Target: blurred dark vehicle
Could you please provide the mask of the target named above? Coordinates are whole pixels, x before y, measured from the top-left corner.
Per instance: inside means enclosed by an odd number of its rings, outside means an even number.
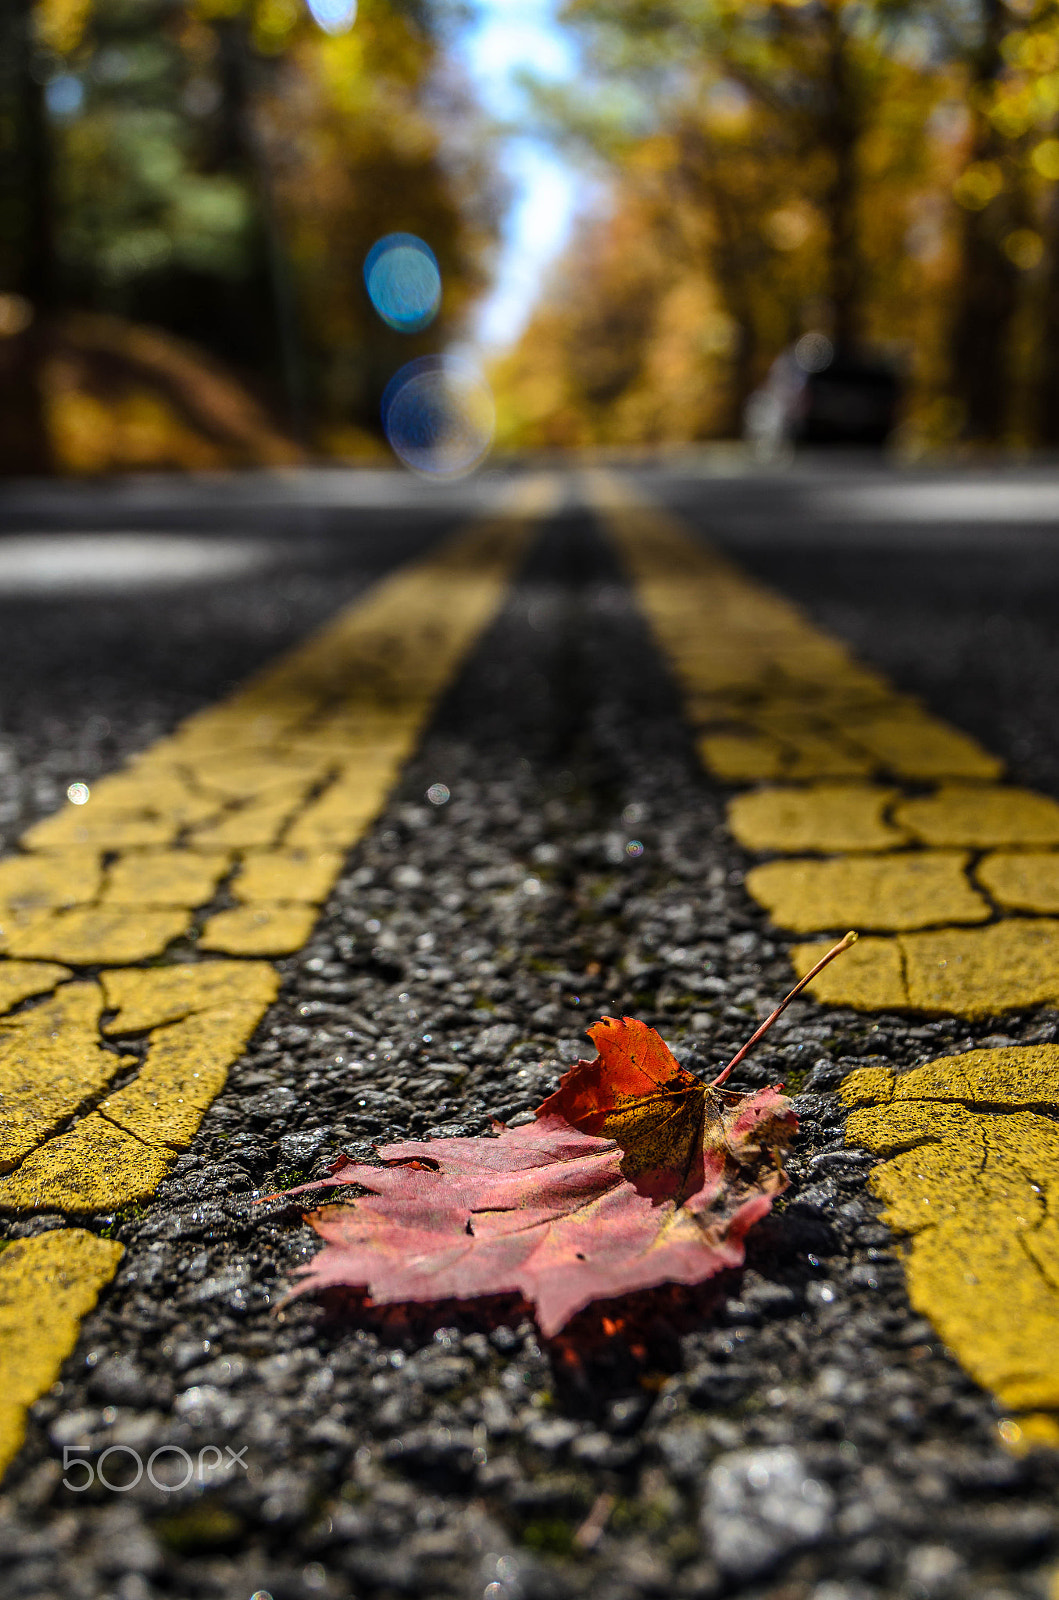
[[[894,429],[902,390],[897,373],[886,362],[836,348],[824,333],[807,333],[775,360],[764,385],[749,397],[745,414],[746,436],[765,454],[794,445],[884,447]]]

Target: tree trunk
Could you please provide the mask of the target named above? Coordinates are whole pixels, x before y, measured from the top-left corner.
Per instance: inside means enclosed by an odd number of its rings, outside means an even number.
[[[244,171],[251,183],[256,199],[275,319],[276,355],[287,403],[289,426],[295,438],[302,444],[306,443],[307,409],[305,367],[296,296],[266,156],[254,127],[249,77],[250,56],[245,24],[241,18],[216,18],[212,24],[218,41],[222,99],[218,145],[218,165]]]
[[[832,313],[832,337],[838,349],[855,349],[862,332],[863,265],[859,246],[858,206],[859,190],[858,143],[861,130],[857,91],[850,59],[850,40],[842,21],[843,7],[840,0],[830,0],[826,7],[826,80],[827,105],[822,128],[823,141],[832,158],[831,176],[823,199],[828,231],[828,292]]]
[[[1048,267],[1041,308],[1040,335],[1038,342],[1039,362],[1034,397],[1034,423],[1035,443],[1050,449],[1059,448],[1059,186],[1050,195],[1045,230],[1048,253]]]
[[[46,473],[54,468],[42,383],[48,336],[48,320],[55,308],[55,270],[53,245],[50,143],[42,90],[29,71],[33,47],[32,0],[9,0],[0,23],[0,256],[0,291],[27,301],[33,317],[24,331],[0,340],[0,475]]]
[[[982,210],[965,210],[962,221],[961,267],[950,339],[950,364],[953,393],[964,409],[963,436],[970,441],[989,444],[1002,441],[1010,406],[1010,344],[1018,291],[1018,271],[1003,251],[1003,241],[1012,223],[1011,197],[1003,191]],[[1003,141],[982,109],[1004,65],[1001,49],[1008,22],[1002,0],[982,0],[982,40],[972,60],[968,102],[972,119],[970,163],[1001,162],[1005,153]]]
[[[743,435],[746,404],[758,381],[759,347],[754,313],[752,288],[762,268],[759,245],[724,184],[724,161],[701,130],[685,127],[682,137],[681,185],[697,207],[708,210],[716,233],[707,259],[700,264],[704,273],[713,276],[725,311],[735,324],[736,334],[731,354],[722,428],[724,438],[739,438]]]

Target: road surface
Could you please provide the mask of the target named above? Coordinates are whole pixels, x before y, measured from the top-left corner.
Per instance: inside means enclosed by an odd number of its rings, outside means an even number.
[[[0,1104],[0,1449],[11,1462],[0,1493],[0,1594],[24,1597],[535,1598],[1048,1599],[1059,1559],[1059,1254],[1056,1235],[1059,984],[1059,474],[902,473],[818,462],[761,473],[711,453],[623,471],[501,470],[441,491],[386,473],[10,488],[0,504],[0,927]],[[281,1297],[318,1243],[290,1203],[254,1201],[395,1138],[476,1134],[525,1117],[586,1047],[582,1030],[603,1013],[643,1017],[702,1075],[726,1061],[828,936],[852,924],[865,936],[741,1069],[741,1088],[785,1080],[801,1119],[787,1196],[749,1238],[747,1266],[704,1293],[658,1291],[587,1314],[566,1339],[547,1341],[515,1300],[391,1311]]]

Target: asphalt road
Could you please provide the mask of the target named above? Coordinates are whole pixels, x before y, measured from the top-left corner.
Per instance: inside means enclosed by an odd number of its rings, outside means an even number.
[[[315,1244],[294,1209],[249,1200],[392,1137],[476,1133],[526,1112],[549,1090],[597,1014],[631,1012],[658,1027],[693,1069],[719,1065],[790,982],[785,942],[742,888],[747,859],[724,830],[724,794],[703,776],[675,687],[609,547],[569,481],[567,505],[545,525],[506,604],[447,693],[383,817],[354,851],[310,941],[280,965],[284,988],[195,1138],[149,1204],[86,1224],[126,1245],[126,1257],[52,1390],[33,1406],[26,1442],[0,1492],[0,1593],[27,1600],[448,1596],[492,1600],[742,1596],[789,1600],[1046,1600],[1059,1556],[1056,1453],[1010,1451],[996,1431],[1001,1411],[908,1304],[900,1255],[865,1184],[866,1162],[845,1157],[838,1083],[864,1062],[899,1066],[988,1042],[1055,1039],[1058,1016],[1046,1007],[972,1023],[799,1007],[742,1075],[744,1088],[785,1077],[801,1091],[791,1194],[752,1240],[747,1270],[710,1293],[638,1300],[615,1334],[589,1318],[575,1342],[547,1342],[511,1303],[372,1318],[301,1299],[277,1314],[274,1303]],[[5,849],[77,783],[117,767],[463,522],[491,509],[504,474],[438,493],[396,477],[305,474],[283,483],[11,489],[0,506],[0,822]],[[937,712],[1007,759],[1020,780],[1059,798],[1059,473],[976,480],[812,463],[763,476],[706,454],[636,469],[631,480]],[[183,1489],[64,1487],[63,1449],[96,1463],[114,1443],[147,1457],[163,1445],[221,1458]],[[7,1215],[8,1238],[37,1237],[64,1219]],[[452,791],[444,808],[425,803],[434,783]]]

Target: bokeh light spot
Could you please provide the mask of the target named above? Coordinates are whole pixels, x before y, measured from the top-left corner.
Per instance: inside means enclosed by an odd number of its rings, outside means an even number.
[[[806,373],[815,373],[825,370],[831,363],[834,357],[834,347],[832,341],[823,333],[814,331],[805,334],[798,339],[794,347],[794,354],[797,365]]]
[[[84,99],[84,89],[80,79],[70,74],[62,74],[51,79],[44,88],[45,104],[50,115],[59,119],[73,118],[81,111]]]
[[[1059,180],[1059,139],[1049,137],[1036,146],[1031,157],[1032,165],[1041,176],[1052,182]]]
[[[357,0],[308,0],[309,9],[316,23],[322,31],[332,35],[339,35],[349,30],[354,24],[357,14]]]
[[[90,789],[84,782],[74,782],[67,788],[67,798],[72,804],[80,806],[86,804],[90,797]]]
[[[437,261],[430,247],[415,235],[402,233],[389,234],[375,243],[366,258],[364,266],[365,285],[375,310],[388,325],[401,332],[417,332],[428,326],[438,312],[441,296],[441,277]]]
[[[628,857],[636,859],[642,856],[644,852],[644,845],[640,840],[632,839],[625,844],[625,852]]]
[[[0,294],[0,338],[13,337],[24,331],[32,323],[34,312],[31,302],[23,296],[14,294]]]
[[[495,426],[495,408],[489,387],[473,364],[456,356],[425,356],[404,366],[391,380],[384,394],[381,408],[384,431],[396,456],[411,469],[429,477],[456,478],[473,470],[487,454],[492,442]]]
[[[431,785],[426,792],[426,797],[431,804],[437,807],[445,805],[451,797],[451,791],[445,784],[439,782]]]
[[[1003,240],[1003,249],[1009,260],[1022,271],[1031,271],[1041,263],[1045,252],[1044,241],[1038,233],[1028,227],[1011,231]]]

